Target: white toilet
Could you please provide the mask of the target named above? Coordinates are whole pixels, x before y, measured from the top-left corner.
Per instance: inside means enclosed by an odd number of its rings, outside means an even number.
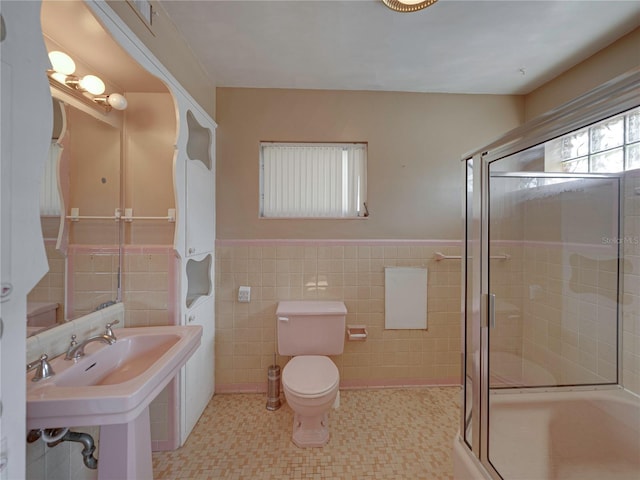
[[[277,327],[278,351],[280,355],[293,357],[284,367],[281,380],[286,400],[294,412],[294,418],[292,440],[298,447],[322,447],[329,441],[328,414],[337,397],[339,389],[339,371],[328,355],[343,354],[345,335],[346,308],[343,302],[335,301],[283,301],[278,304],[277,312]]]

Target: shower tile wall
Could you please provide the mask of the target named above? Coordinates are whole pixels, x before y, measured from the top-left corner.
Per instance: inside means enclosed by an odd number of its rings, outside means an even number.
[[[219,241],[216,251],[216,391],[261,391],[265,389],[267,367],[272,364],[276,338],[275,312],[279,300],[321,299],[342,300],[348,306],[347,324],[366,325],[369,335],[366,342],[346,342],[344,354],[334,359],[339,368],[343,385],[355,387],[422,384],[458,384],[460,372],[460,260],[435,261],[431,258],[437,250],[452,255],[460,255],[459,243],[453,242],[448,246],[426,246],[429,242],[417,243],[364,241],[360,243],[294,242],[272,241],[251,242]],[[428,270],[428,330],[384,330],[384,266],[426,266]],[[240,285],[251,285],[251,303],[237,303],[237,291]],[[278,358],[278,363],[283,367],[288,358]]]
[[[490,261],[491,275],[491,290],[496,296],[496,328],[491,331],[491,348],[490,352],[491,378],[492,385],[510,385],[523,383],[523,361],[522,357],[523,343],[523,316],[522,312],[523,296],[523,252],[524,248],[520,243],[510,242],[497,242],[492,250],[491,255],[496,257],[507,255],[508,259],[495,258]]]
[[[598,383],[614,383],[616,379],[616,320],[617,252],[605,246],[543,244],[530,246],[525,253],[524,283],[528,290],[523,297],[524,322],[523,329],[523,376],[527,385]]]
[[[625,387],[635,393],[640,395],[640,189],[640,171],[627,173],[625,180],[624,201],[624,210],[625,216],[623,244],[625,263],[624,261],[623,306],[623,336],[622,340],[623,356],[623,365],[622,382]]]

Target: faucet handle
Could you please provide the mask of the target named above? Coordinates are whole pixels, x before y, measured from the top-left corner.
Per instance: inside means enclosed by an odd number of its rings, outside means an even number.
[[[106,329],[105,333],[106,335],[111,337],[115,340],[117,340],[117,339],[112,329],[112,326],[120,323],[118,319],[117,319],[114,321],[106,324],[105,329]]]
[[[48,354],[42,354],[39,360],[29,363],[26,367],[28,371],[36,369],[36,372],[32,380],[34,382],[51,377],[51,376],[56,375],[48,361]]]
[[[65,360],[72,360],[73,358],[72,352],[77,345],[78,344],[76,340],[77,336],[74,334],[72,334],[70,344],[68,348],[65,356]]]

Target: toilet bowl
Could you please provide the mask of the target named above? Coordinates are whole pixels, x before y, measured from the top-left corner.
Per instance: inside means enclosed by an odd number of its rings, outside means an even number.
[[[285,301],[279,303],[277,310],[277,326],[278,350],[281,355],[292,357],[283,369],[281,381],[286,400],[294,413],[292,440],[297,447],[323,447],[329,440],[329,412],[332,406],[337,403],[340,377],[338,369],[328,355],[342,355],[344,348],[346,308],[343,302],[329,301]]]
[[[336,400],[339,389],[339,373],[335,364],[327,356],[307,355],[294,357],[284,368],[282,378],[283,389],[287,402],[294,412],[292,440],[298,447],[322,447],[329,441],[329,425],[328,412]]]

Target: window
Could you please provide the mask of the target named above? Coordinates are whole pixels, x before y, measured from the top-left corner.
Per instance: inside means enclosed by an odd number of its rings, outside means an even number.
[[[617,115],[601,122],[548,142],[545,146],[545,156],[547,165],[553,166],[546,171],[557,171],[583,173],[611,173],[640,168],[640,108],[636,108],[623,114]]]
[[[366,169],[367,145],[363,143],[343,144],[279,143],[262,142],[261,146],[260,159],[260,216],[268,218],[335,218],[366,217]]]

